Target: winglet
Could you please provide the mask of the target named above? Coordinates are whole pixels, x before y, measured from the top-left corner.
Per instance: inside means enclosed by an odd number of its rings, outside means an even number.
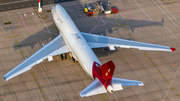
[[[173,51],[172,52],[176,50],[175,48],[169,48]]]
[[[144,84],[142,83],[140,84],[138,85],[140,86],[144,86]]]

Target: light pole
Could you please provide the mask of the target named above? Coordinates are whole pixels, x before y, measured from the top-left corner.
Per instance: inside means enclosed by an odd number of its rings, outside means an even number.
[[[38,12],[42,12],[41,1],[42,0],[38,0],[38,6],[39,4],[38,11]]]

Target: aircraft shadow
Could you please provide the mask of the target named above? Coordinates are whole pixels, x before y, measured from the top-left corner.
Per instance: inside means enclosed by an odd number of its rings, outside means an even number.
[[[16,47],[20,46],[21,47],[26,47],[31,46],[31,48],[32,50],[37,43],[40,45],[41,45],[41,42],[47,41],[48,43],[51,39],[52,41],[57,35],[50,34],[45,32],[40,31],[34,34],[35,35],[30,35],[29,37],[18,43],[15,42],[14,47],[15,51],[16,50],[20,49]],[[120,28],[128,27],[126,28],[130,30],[133,32],[134,32],[134,29],[138,27],[156,26],[163,26],[164,20],[164,18],[162,18],[161,22],[150,21],[146,20],[141,20],[125,19],[121,18],[119,19],[115,18],[117,19],[113,19],[114,20],[118,21],[119,20],[121,25],[122,24],[125,26],[117,26]],[[113,34],[114,30],[112,29],[114,29],[114,25],[112,25],[110,26],[107,22],[106,25],[102,26],[100,27],[102,27],[100,31],[97,31],[95,30],[91,33],[95,34],[102,33],[104,35],[108,34],[107,33],[107,32]],[[85,30],[79,26],[83,26],[81,25],[79,25],[78,22],[75,22],[75,23],[79,29],[80,31]],[[53,26],[56,26],[53,24],[47,27],[50,28],[48,29],[54,28],[56,29],[52,29],[57,31],[56,32],[59,30]],[[73,13],[68,10],[66,11],[68,12],[70,16],[74,16],[79,17],[79,15],[77,14],[75,15],[70,13]],[[105,22],[105,20],[112,21],[112,19],[112,18],[104,18],[106,17],[102,18]],[[100,13],[99,12],[98,17],[104,16],[104,14]],[[105,56],[109,54],[104,53],[106,54],[102,54],[101,56]],[[117,51],[115,51],[109,53],[114,54],[112,53]],[[45,28],[41,30],[46,30],[46,28]],[[41,33],[44,33],[44,35],[41,35]],[[100,52],[104,52],[103,50]],[[88,29],[91,30],[91,28]],[[90,32],[85,32],[88,33]],[[83,10],[82,11],[83,13]],[[99,49],[98,50],[99,52]]]

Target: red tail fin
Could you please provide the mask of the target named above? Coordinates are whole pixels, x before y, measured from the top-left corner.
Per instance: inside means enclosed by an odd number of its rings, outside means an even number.
[[[113,62],[111,61],[110,61],[102,65],[101,66],[101,73],[103,74],[101,74],[104,79],[110,84],[111,84],[112,77],[115,69],[115,66]]]

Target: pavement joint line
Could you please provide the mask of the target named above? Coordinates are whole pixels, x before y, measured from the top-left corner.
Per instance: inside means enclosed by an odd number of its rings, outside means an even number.
[[[139,28],[134,28],[132,29],[137,29],[141,31],[147,32],[153,34],[154,34],[165,37],[177,40],[180,40],[180,39],[173,37],[175,38],[171,37],[157,33],[143,30]],[[180,27],[175,26],[167,24],[165,25],[167,25],[175,27],[180,28]],[[75,9],[77,13],[81,16],[83,16],[80,14],[79,13],[79,12]],[[128,12],[125,13],[129,14],[129,17],[130,15],[133,20],[135,18],[132,18],[132,17]],[[150,21],[160,23],[162,22],[158,22],[156,21],[150,20]],[[89,18],[93,19],[94,18],[88,17]],[[107,22],[109,21],[104,21]],[[125,26],[128,27],[130,26]],[[87,16],[85,16],[83,15],[85,17]],[[147,20],[146,18],[145,20]],[[123,26],[122,24],[121,26]],[[102,16],[101,15],[101,17],[102,17]],[[164,24],[165,24],[165,23],[164,22]],[[149,20],[148,20],[148,21],[149,21]]]
[[[147,54],[145,52],[144,54],[147,56]]]
[[[14,37],[14,38],[19,36],[21,35],[15,35],[11,36],[5,38],[10,38]]]
[[[41,70],[42,70],[44,75],[48,77],[46,78],[50,86],[51,85],[53,85],[54,90],[53,90],[55,94],[57,97],[58,98],[60,98],[60,100],[63,100],[62,96],[58,90],[57,86],[56,85],[52,79],[52,77],[48,71],[45,65],[45,61],[40,64],[42,65],[39,65]],[[49,77],[49,81],[48,79]],[[35,49],[36,51],[36,48]],[[43,68],[45,69],[42,69]],[[45,70],[45,71],[44,72],[44,70]],[[63,75],[64,75],[64,74],[63,73]],[[51,87],[52,87],[53,86],[51,86]],[[55,91],[56,91],[56,92],[55,93]],[[58,95],[57,96],[57,94],[58,94]]]
[[[149,60],[153,65],[156,69],[156,66],[148,56],[146,53],[144,53],[146,57],[148,57]],[[166,82],[170,85],[169,81],[167,80],[166,79],[164,75],[161,76],[166,80]],[[174,92],[176,90],[172,87],[171,87]],[[160,70],[158,69],[157,69],[160,74],[161,74]],[[178,93],[175,93],[178,95],[179,98],[180,96]],[[131,36],[130,32],[129,34],[128,32],[129,36]],[[133,37],[132,39],[135,41],[135,39]],[[119,19],[118,21],[120,22]],[[126,28],[125,30],[127,30]],[[150,33],[151,33],[151,32],[150,31]],[[142,51],[143,51],[143,50],[142,49]]]
[[[166,82],[170,85],[169,81],[167,80],[166,79],[164,75],[161,76],[166,80]],[[151,60],[151,63],[153,63],[154,67],[158,68],[156,66]],[[160,70],[158,69],[157,69],[160,74],[162,74]],[[174,91],[176,90],[172,87],[170,88]],[[178,93],[175,93],[179,96],[177,97],[180,97]],[[147,55],[146,53],[144,54]],[[147,57],[148,57],[149,56],[147,56]],[[150,58],[149,57],[149,59],[150,59]]]
[[[44,96],[45,101],[46,99],[46,97]]]
[[[180,96],[177,92],[176,94],[178,95],[179,98]]]
[[[149,61],[151,61],[151,64],[152,62],[155,68],[157,66],[154,64],[150,58],[149,57]],[[129,36],[131,36],[130,32],[129,34],[128,32]],[[133,37],[132,39],[135,41],[135,39]],[[148,57],[146,53],[144,53],[147,57]],[[162,74],[163,78],[166,78],[163,76]],[[126,27],[125,30],[127,31]],[[118,21],[120,22],[119,19]],[[159,69],[158,70],[160,73]],[[167,82],[170,84],[168,81]],[[173,86],[172,88],[174,89]],[[142,51],[143,51],[143,50],[142,49]]]
[[[44,91],[40,90],[42,94],[44,93],[42,92]]]
[[[24,56],[24,55],[19,45],[18,46],[22,55]],[[16,42],[17,44],[18,42],[15,37],[14,38]],[[13,31],[11,30],[12,35],[13,33]]]
[[[130,12],[123,12],[129,14],[130,17],[134,20],[147,20],[159,23],[162,23],[160,22],[151,20],[143,18],[138,19],[134,19],[129,13]],[[163,23],[163,24],[175,27],[180,28],[180,26],[176,26],[169,24]],[[74,4],[75,3],[70,3],[67,5],[61,5],[64,6],[70,6]],[[34,11],[34,10],[27,9],[29,10],[24,10],[21,12]],[[43,9],[50,8],[48,7],[44,7]],[[77,12],[78,14],[80,13],[78,12]],[[36,5],[37,5],[37,4],[36,3]],[[76,11],[77,11],[77,10],[76,9]],[[118,12],[118,14],[119,14],[119,13]],[[111,15],[112,15],[112,14],[111,13]]]
[[[3,43],[0,47],[1,49],[2,47],[3,46],[11,39],[13,38],[11,37],[7,40],[5,40],[7,41]],[[16,33],[20,31],[21,30],[22,30],[23,26],[22,28],[16,32]],[[16,35],[15,33],[14,35]]]
[[[150,57],[149,60],[150,61],[151,61]]]
[[[46,99],[45,95],[44,95],[42,90],[36,78],[35,77],[34,73],[33,73],[31,69],[31,73],[34,78],[35,81],[42,95],[45,100],[46,100]]]
[[[167,80],[166,79],[164,75],[161,76],[166,80],[166,82],[170,85],[169,81]],[[153,65],[153,66],[157,68],[155,64],[151,61],[150,57],[149,59]],[[157,69],[160,74],[161,74],[161,71],[158,69]],[[176,90],[172,87],[171,87],[174,92]],[[175,93],[178,95],[179,98],[180,96],[178,93]],[[148,57],[146,53],[144,54]]]
[[[124,29],[127,31],[127,28]]]
[[[165,79],[164,75],[162,75],[164,79]]]
[[[147,15],[150,20],[152,20],[149,16],[139,5],[135,0],[133,0],[140,9]]]
[[[31,71],[32,76],[33,74],[34,80],[35,80],[37,84],[39,89],[41,90],[39,91],[42,91],[39,84],[38,83],[36,78],[35,77],[34,73]],[[24,55],[23,52],[18,44],[19,50],[20,48],[21,53],[23,56],[24,59]],[[46,100],[46,99],[43,93],[42,94],[43,96],[45,100]],[[16,40],[17,44],[18,42],[15,38],[14,36],[14,39]],[[10,32],[13,34],[13,31]]]
[[[37,81],[37,80],[34,76],[34,80]]]
[[[106,101],[106,100],[102,94],[101,95],[104,101]]]
[[[175,23],[176,22],[173,22],[171,18],[160,8],[156,2],[153,1],[155,0],[152,0],[155,5],[166,15],[167,18],[168,16],[169,20],[171,20],[172,23],[177,26]]]
[[[21,11],[21,13],[23,17],[23,19],[20,15],[18,11],[18,13],[24,25],[23,27],[25,27],[27,31],[32,31],[37,30],[48,33],[56,35],[57,35],[59,34],[48,31],[39,29],[33,29],[29,30],[26,25],[28,24],[26,19],[23,15]],[[24,18],[25,21],[23,21]]]
[[[35,73],[31,72],[33,76],[35,75],[33,74]]]
[[[159,2],[159,0],[158,1],[162,6],[165,10],[166,9],[166,10],[176,21],[180,24],[178,20],[167,10],[166,7],[163,6],[161,2]]]
[[[37,84],[39,88],[41,87],[39,86],[41,85]]]

